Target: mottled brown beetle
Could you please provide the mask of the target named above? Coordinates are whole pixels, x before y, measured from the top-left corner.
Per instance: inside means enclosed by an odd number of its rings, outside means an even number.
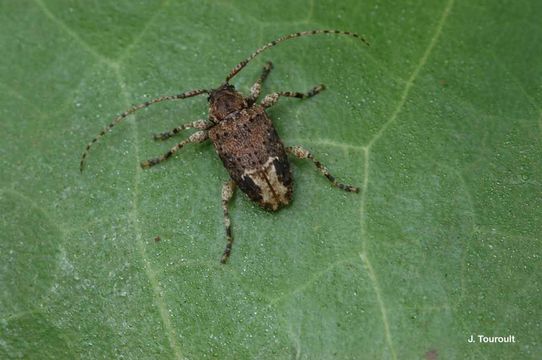
[[[293,92],[277,92],[266,96],[260,104],[256,104],[263,83],[272,69],[272,62],[267,62],[260,76],[250,90],[250,96],[245,97],[228,82],[255,57],[265,50],[283,41],[307,35],[324,34],[336,34],[352,36],[369,45],[363,37],[355,33],[337,30],[314,30],[285,35],[261,47],[232,69],[225,82],[217,88],[210,90],[202,89],[189,91],[178,95],[163,96],[132,107],[119,116],[96,136],[87,146],[81,157],[80,168],[82,173],[85,159],[91,146],[109,130],[129,115],[152,104],[168,100],[183,99],[203,94],[208,94],[209,108],[209,120],[199,120],[179,126],[169,131],[154,135],[154,140],[165,140],[186,129],[194,128],[199,130],[173,147],[162,156],[141,162],[141,168],[147,168],[168,159],[187,143],[198,143],[210,139],[229,174],[231,179],[224,184],[222,192],[222,203],[227,244],[220,262],[226,263],[230,255],[233,242],[230,219],[228,211],[228,204],[233,195],[236,185],[263,208],[270,211],[276,211],[289,203],[292,197],[293,183],[287,152],[299,158],[311,160],[319,171],[336,187],[349,192],[358,192],[359,188],[337,182],[324,165],[315,159],[311,153],[300,146],[284,147],[265,109],[275,104],[281,96],[304,99],[312,97],[325,89],[324,85],[317,85],[307,93]]]

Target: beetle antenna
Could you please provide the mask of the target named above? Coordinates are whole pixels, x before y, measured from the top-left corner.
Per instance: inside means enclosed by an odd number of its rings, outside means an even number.
[[[209,91],[205,89],[198,89],[175,95],[162,96],[137,105],[135,105],[130,108],[117,117],[108,125],[94,138],[88,143],[81,157],[80,164],[80,171],[83,171],[85,159],[92,145],[95,143],[116,125],[118,124],[128,116],[133,113],[137,111],[159,102],[171,100],[183,99],[203,94]]]
[[[249,57],[242,61],[234,67],[226,79],[226,82],[228,82],[250,62],[254,58],[258,55],[265,50],[274,46],[281,42],[286,40],[304,36],[320,34],[333,34],[346,35],[354,37],[360,40],[368,46],[369,46],[369,43],[363,36],[353,32],[337,30],[329,30],[314,30],[310,31],[298,32],[283,36],[266,44],[255,51]]]

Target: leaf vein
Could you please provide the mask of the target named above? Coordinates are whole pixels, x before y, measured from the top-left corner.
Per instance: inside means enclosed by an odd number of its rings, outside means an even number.
[[[75,40],[82,47],[90,53],[95,57],[100,60],[114,68],[115,66],[115,62],[97,51],[97,50],[90,45],[84,40],[72,29],[64,22],[51,12],[49,8],[44,4],[42,0],[33,0],[36,4],[50,20],[56,24],[59,28]]]
[[[166,304],[162,296],[163,292],[157,278],[156,273],[148,259],[142,235],[142,231],[139,224],[139,204],[138,200],[139,194],[140,173],[139,168],[136,168],[134,176],[133,205],[129,215],[135,231],[137,248],[141,256],[145,272],[151,286],[153,297],[153,301],[159,312],[162,322],[167,334],[168,341],[173,352],[175,360],[184,358],[176,339],[177,335],[171,321]],[[134,150],[137,161],[139,164],[139,150],[137,122],[133,121],[132,126],[134,141]],[[124,98],[128,104],[129,97],[126,91],[126,87],[123,81],[118,67],[114,67],[115,75],[116,76]]]
[[[308,288],[313,284],[317,282],[323,276],[337,267],[349,262],[353,261],[353,258],[343,258],[345,259],[338,260],[332,263],[324,269],[315,273],[313,276],[303,283],[291,290],[286,293],[280,295],[276,297],[269,299],[270,305],[274,305],[296,293],[301,292]]]
[[[382,298],[381,293],[380,287],[375,273],[373,268],[368,258],[367,253],[363,252],[364,253],[359,253],[359,257],[360,257],[366,269],[372,284],[380,310],[384,327],[386,341],[390,349],[391,353],[393,359],[397,359],[396,352],[394,348],[388,319],[387,314],[387,310]]]
[[[142,38],[146,33],[148,29],[154,22],[156,18],[161,12],[165,7],[169,6],[170,0],[164,0],[160,5],[153,15],[149,17],[149,18],[146,22],[142,27],[141,31],[134,37],[132,43],[125,47],[118,57],[116,61],[120,62],[126,57],[130,54],[131,49],[136,46],[136,45]]]
[[[365,155],[364,168],[364,175],[362,187],[362,195],[360,207],[360,213],[361,221],[360,221],[363,252],[359,254],[362,261],[365,265],[369,275],[380,307],[385,333],[386,340],[391,351],[393,359],[396,359],[396,355],[392,340],[386,308],[382,298],[379,285],[376,276],[367,256],[367,241],[365,219],[365,209],[369,180],[370,153],[370,149],[383,134],[390,125],[395,122],[405,103],[413,84],[422,68],[426,63],[442,32],[442,30],[452,8],[454,0],[449,0],[436,27],[435,32],[430,41],[428,46],[419,61],[418,64],[407,81],[399,102],[396,108],[390,117],[378,131],[363,149]]]
[[[442,32],[442,30],[452,8],[454,0],[449,0],[436,27],[435,32],[430,41],[429,44],[411,75],[407,81],[404,89],[398,104],[390,117],[372,138],[367,145],[370,148],[377,140],[381,138],[383,134],[390,125],[395,122],[399,114],[403,108],[407,98],[413,85],[421,70],[426,63]]]

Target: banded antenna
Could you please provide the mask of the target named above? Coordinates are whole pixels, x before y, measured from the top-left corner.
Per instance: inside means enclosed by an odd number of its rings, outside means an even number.
[[[80,171],[82,172],[84,168],[84,163],[91,146],[95,143],[109,131],[123,120],[128,116],[133,113],[137,111],[159,102],[171,100],[183,99],[199,95],[206,93],[209,93],[209,91],[205,89],[199,89],[197,90],[193,90],[176,95],[172,95],[162,96],[137,105],[135,105],[130,108],[117,117],[107,126],[94,138],[88,143],[81,157],[80,164]]]
[[[249,57],[242,61],[234,67],[226,79],[226,84],[238,73],[254,58],[262,52],[282,42],[287,40],[304,36],[314,35],[321,34],[335,34],[351,36],[357,38],[369,47],[370,43],[361,35],[349,31],[333,30],[323,29],[325,30],[314,30],[310,31],[298,32],[283,36],[266,44],[255,51]]]

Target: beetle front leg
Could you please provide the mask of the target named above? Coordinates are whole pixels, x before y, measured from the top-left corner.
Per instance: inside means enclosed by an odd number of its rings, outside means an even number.
[[[308,159],[312,161],[320,173],[326,177],[332,184],[334,186],[345,191],[358,193],[360,188],[338,182],[337,182],[334,176],[330,174],[329,170],[322,163],[315,159],[313,155],[307,150],[298,145],[296,146],[290,146],[285,148],[287,152],[295,156],[300,159]]]
[[[208,137],[208,132],[205,130],[199,131],[191,135],[189,138],[182,141],[173,147],[167,152],[161,156],[156,158],[151,159],[144,161],[140,164],[142,168],[148,168],[168,159],[172,156],[185,145],[189,143],[199,143],[205,141]]]
[[[251,105],[256,101],[260,94],[262,85],[268,76],[270,72],[273,68],[273,65],[271,61],[268,61],[264,67],[260,76],[251,88],[250,91],[250,96],[246,99],[249,105]]]
[[[164,132],[153,135],[154,140],[165,140],[171,137],[176,135],[185,129],[189,129],[193,128],[202,130],[206,130],[213,126],[213,123],[207,120],[197,120],[192,122],[181,125],[169,131]]]
[[[232,199],[236,186],[234,180],[230,180],[224,184],[222,190],[222,206],[223,210],[225,231],[226,233],[227,244],[221,259],[221,263],[225,264],[230,256],[233,243],[233,239],[231,227],[231,221],[228,208],[230,200]]]
[[[290,97],[302,99],[306,99],[312,97],[316,95],[325,89],[325,85],[321,84],[314,87],[306,93],[296,92],[285,91],[287,92],[278,92],[267,95],[260,104],[265,108],[270,107],[277,103],[281,96],[286,97]]]

